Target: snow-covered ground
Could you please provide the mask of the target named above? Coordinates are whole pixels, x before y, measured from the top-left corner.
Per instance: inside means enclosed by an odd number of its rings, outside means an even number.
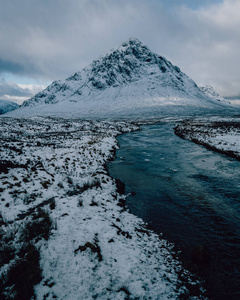
[[[0,119],[1,132],[0,189],[0,299],[31,299],[35,292],[36,299],[189,299],[205,299],[203,290],[197,280],[183,268],[172,252],[172,246],[158,235],[148,229],[141,219],[129,213],[125,206],[125,195],[121,194],[120,184],[109,176],[106,169],[106,162],[113,158],[117,146],[116,135],[138,129],[137,125],[120,122],[103,122],[34,117],[27,119],[18,119],[4,118]]]
[[[190,140],[197,143],[205,146],[208,148],[235,158],[240,159],[240,118],[214,118],[216,119],[208,120],[204,119],[202,120],[188,121],[184,121],[176,126],[175,133],[183,138]]]

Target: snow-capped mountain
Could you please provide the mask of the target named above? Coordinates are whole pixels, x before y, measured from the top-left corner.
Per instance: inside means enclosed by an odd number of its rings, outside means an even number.
[[[212,86],[208,85],[204,87],[199,87],[201,91],[202,91],[209,97],[217,101],[218,101],[225,103],[231,103],[225,99],[225,98],[221,96],[216,92]]]
[[[18,115],[49,115],[53,114],[60,115],[91,116],[101,116],[110,115],[118,113],[140,113],[144,110],[153,111],[160,108],[171,106],[197,107],[212,108],[220,105],[219,102],[203,93],[193,80],[192,80],[177,67],[172,65],[166,58],[154,53],[146,46],[136,39],[131,39],[124,43],[117,49],[95,60],[87,67],[64,80],[55,81],[43,91],[23,103],[22,107],[17,111]]]
[[[10,111],[12,111],[18,108],[19,106],[18,104],[10,101],[4,100],[0,100],[0,114],[4,114]]]

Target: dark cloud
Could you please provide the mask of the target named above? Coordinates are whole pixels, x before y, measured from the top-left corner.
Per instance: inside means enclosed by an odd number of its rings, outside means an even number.
[[[9,73],[15,74],[17,75],[37,77],[42,75],[42,70],[38,70],[40,69],[36,66],[30,63],[27,63],[24,65],[21,64],[13,61],[3,60],[0,57],[0,74]]]
[[[240,62],[239,58],[240,38],[240,4],[239,0],[211,1],[195,1],[198,5],[193,6],[189,0],[182,1],[171,0],[171,2],[156,0],[120,0],[116,1],[108,0],[35,0],[5,1],[0,10],[0,28],[4,28],[0,35],[0,70],[48,81],[64,78],[86,66],[94,59],[119,45],[130,37],[137,37],[154,51],[165,56],[190,76],[199,84],[212,84],[220,93],[229,94],[239,94]],[[170,7],[170,3],[178,8]]]
[[[17,63],[16,63],[9,61],[5,61],[0,59],[0,73],[10,72],[11,73],[24,73],[25,69],[23,66]]]

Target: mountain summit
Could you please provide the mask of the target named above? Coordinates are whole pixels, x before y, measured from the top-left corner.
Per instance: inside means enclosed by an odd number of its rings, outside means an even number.
[[[117,113],[128,114],[145,111],[155,111],[156,108],[187,107],[196,107],[213,108],[220,105],[218,101],[210,97],[200,90],[196,83],[192,80],[177,67],[172,65],[166,58],[154,53],[137,39],[131,38],[117,49],[112,51],[108,54],[95,60],[87,67],[64,80],[55,81],[44,90],[22,104],[21,108],[16,112],[22,115],[32,115],[30,114],[49,115],[53,114],[62,115],[67,114],[81,117],[86,116],[96,116],[100,117]]]

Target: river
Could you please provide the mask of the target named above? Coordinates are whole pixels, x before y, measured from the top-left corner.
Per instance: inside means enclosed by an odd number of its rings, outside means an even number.
[[[191,142],[180,138],[174,134],[173,123],[162,123],[162,124],[142,126],[143,130],[118,136],[120,148],[116,153],[116,159],[108,165],[110,175],[121,180],[126,185],[127,203],[130,212],[140,217],[152,227],[157,232],[163,234],[164,238],[175,244],[177,249],[181,250],[179,257],[187,268],[197,272],[204,280],[210,299],[240,299],[240,167],[240,162],[204,148]],[[196,258],[196,252],[199,247],[207,253],[203,260]]]

